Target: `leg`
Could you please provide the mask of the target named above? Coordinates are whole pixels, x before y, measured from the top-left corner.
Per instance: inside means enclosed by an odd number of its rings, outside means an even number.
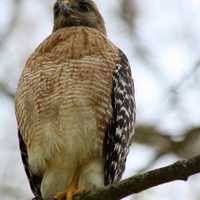
[[[55,194],[60,191],[64,191],[69,184],[71,183],[72,179],[72,177],[68,176],[66,173],[67,170],[64,168],[65,169],[59,168],[49,168],[45,173],[42,180],[41,186],[41,190],[42,196],[44,200],[49,200],[53,199]]]
[[[78,170],[74,173],[76,174],[71,181],[67,188],[60,191],[65,191],[56,194],[55,199],[60,200],[64,199],[71,200],[73,199],[73,195],[77,193],[79,193],[84,190],[90,190],[96,187],[99,187],[104,186],[104,161],[100,160],[93,160],[86,165],[82,167],[80,171]]]
[[[94,160],[90,162],[82,168],[79,179],[78,183],[78,187],[81,189],[89,190],[94,188],[95,187],[99,187],[104,186],[104,161],[100,159],[98,160]]]
[[[65,192],[58,192],[54,197],[54,199],[58,200],[62,200],[66,199],[67,200],[71,200],[73,199],[73,195],[77,193],[82,192],[78,189],[77,184],[79,175],[77,174],[76,174],[70,184],[65,190],[66,191],[62,190]]]

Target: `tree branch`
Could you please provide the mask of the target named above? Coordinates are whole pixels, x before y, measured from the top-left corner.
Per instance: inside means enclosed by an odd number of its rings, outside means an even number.
[[[187,160],[179,161],[171,165],[154,170],[141,174],[132,177],[117,183],[101,188],[87,192],[84,192],[79,195],[75,195],[73,199],[76,200],[114,200],[123,198],[128,196],[132,194],[138,193],[150,188],[166,183],[171,182],[176,180],[180,180],[187,181],[187,180],[190,176],[195,174],[200,173],[200,155],[198,156],[197,156]]]
[[[0,95],[2,93],[11,98],[12,99],[14,99],[15,95],[14,92],[13,92],[9,89],[7,85],[0,81]]]
[[[160,157],[155,156],[155,161],[164,155],[172,153],[183,159],[188,159],[195,155],[199,155],[199,149],[200,131],[200,127],[192,127],[187,130],[186,130],[180,135],[178,137],[169,135],[167,133],[160,130],[155,127],[156,126],[150,125],[141,124],[137,125],[133,142],[136,143],[146,145],[156,150],[156,154]],[[151,167],[147,164],[147,168]]]

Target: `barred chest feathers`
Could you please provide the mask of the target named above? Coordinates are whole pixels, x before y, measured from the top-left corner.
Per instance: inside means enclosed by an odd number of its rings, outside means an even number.
[[[77,163],[81,164],[87,160],[97,157],[102,158],[104,137],[106,127],[112,116],[112,105],[111,101],[112,83],[112,78],[118,53],[117,48],[106,39],[104,38],[103,34],[96,34],[96,31],[81,27],[77,30],[72,27],[65,31],[59,30],[42,43],[32,55],[28,61],[19,84],[16,97],[18,123],[22,131],[22,136],[27,145],[27,149],[29,157],[29,164],[33,172],[38,172],[43,173],[46,167],[51,166],[52,163],[60,163],[67,160],[62,158],[70,158],[71,168],[76,167]]]

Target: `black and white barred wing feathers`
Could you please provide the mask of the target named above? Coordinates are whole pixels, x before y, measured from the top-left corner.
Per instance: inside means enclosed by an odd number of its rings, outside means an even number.
[[[123,172],[125,168],[125,164],[129,149],[132,142],[132,138],[134,133],[135,119],[135,107],[134,86],[133,79],[132,79],[130,66],[126,56],[123,52],[119,50],[119,60],[116,67],[115,71],[113,75],[112,102],[113,113],[112,118],[109,125],[108,124],[105,140],[105,152],[106,156],[105,167],[105,183],[106,185],[120,180]]]
[[[30,167],[28,163],[28,156],[26,144],[25,144],[19,129],[18,130],[19,146],[20,148],[21,156],[23,163],[26,174],[28,178],[31,189],[36,198],[36,199],[41,197],[40,186],[42,178],[39,176],[32,173]]]

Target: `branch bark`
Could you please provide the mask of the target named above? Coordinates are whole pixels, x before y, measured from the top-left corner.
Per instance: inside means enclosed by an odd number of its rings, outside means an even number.
[[[190,176],[195,174],[200,173],[200,155],[198,156],[197,156],[187,160],[179,161],[171,165],[157,169],[141,174],[132,177],[117,183],[101,188],[87,192],[84,192],[79,195],[75,195],[73,199],[74,200],[114,200],[123,198],[128,196],[132,194],[138,193],[150,188],[166,183],[174,181],[179,180],[187,181]]]

